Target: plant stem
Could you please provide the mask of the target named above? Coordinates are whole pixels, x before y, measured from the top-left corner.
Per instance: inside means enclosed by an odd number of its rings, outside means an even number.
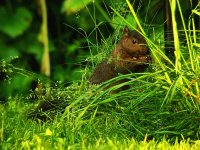
[[[47,15],[46,2],[45,0],[41,0],[39,1],[40,3],[42,15],[42,19],[41,32],[41,42],[43,43],[44,47],[44,53],[42,58],[41,69],[41,73],[49,77],[50,77],[50,62],[49,51],[48,36],[48,30]]]

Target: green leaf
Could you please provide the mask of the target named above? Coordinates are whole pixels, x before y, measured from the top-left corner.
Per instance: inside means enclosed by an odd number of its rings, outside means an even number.
[[[23,33],[30,25],[32,20],[32,16],[31,12],[27,9],[23,7],[21,7],[17,8],[15,12],[8,12],[4,7],[0,7],[0,21],[1,19],[0,27],[0,31],[1,31],[6,34],[13,38],[15,38]]]
[[[18,51],[19,50],[14,47],[9,45],[6,45],[4,42],[0,41],[0,59],[7,59],[5,58],[20,56],[20,52]]]
[[[77,12],[84,8],[85,6],[92,2],[92,0],[65,0],[64,2],[62,11],[67,13],[69,15]]]

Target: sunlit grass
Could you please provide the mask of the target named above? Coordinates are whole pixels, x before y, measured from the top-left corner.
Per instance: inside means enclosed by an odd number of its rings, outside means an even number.
[[[101,108],[91,109],[89,112],[85,112],[85,107],[81,110],[77,110],[75,105],[74,110],[66,110],[67,114],[63,115],[59,114],[55,115],[53,121],[42,122],[38,122],[31,120],[26,120],[26,115],[23,114],[25,109],[23,99],[17,98],[17,99],[10,100],[6,111],[4,108],[1,117],[1,147],[4,149],[54,149],[177,149],[194,150],[199,148],[200,144],[198,140],[194,141],[190,139],[186,139],[182,136],[173,139],[169,135],[170,131],[166,131],[179,122],[179,126],[181,126],[181,121],[179,120],[173,124],[169,128],[164,131],[157,131],[157,134],[154,134],[155,137],[162,132],[165,137],[160,137],[159,140],[152,138],[152,135],[144,134],[142,138],[132,138],[133,134],[129,133],[131,129],[137,129],[140,134],[144,131],[151,129],[151,125],[157,124],[155,118],[158,116],[153,116],[152,112],[149,111],[143,114],[138,112],[142,110],[141,105],[139,111],[134,112],[132,107],[138,107],[138,99],[126,109],[120,104],[118,104],[118,111],[122,106],[124,112],[117,112],[115,107],[112,109],[105,105]],[[146,111],[153,109],[153,104],[148,104],[148,107],[142,104]],[[145,130],[142,125],[145,121],[146,120],[149,124]],[[167,114],[158,114],[166,117],[171,112],[164,112]],[[129,120],[131,116],[132,114],[135,120]],[[172,134],[176,135],[179,131],[174,131]],[[109,102],[103,102],[101,103],[109,105]],[[188,123],[183,120],[182,119],[182,124]],[[143,115],[148,115],[149,118],[143,117]],[[188,121],[192,119],[189,115],[184,117],[190,117]],[[154,117],[154,123],[151,123]],[[123,105],[127,106],[128,102]],[[186,134],[194,134],[189,132]],[[151,114],[153,118],[150,119]],[[142,122],[137,124],[138,121]]]

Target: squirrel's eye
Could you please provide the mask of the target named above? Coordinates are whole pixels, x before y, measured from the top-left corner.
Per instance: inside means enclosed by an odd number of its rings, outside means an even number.
[[[136,44],[137,42],[136,38],[135,40],[134,38],[132,41],[133,44]]]

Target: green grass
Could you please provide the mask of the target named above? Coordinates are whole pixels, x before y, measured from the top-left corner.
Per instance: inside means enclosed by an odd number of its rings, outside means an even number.
[[[153,105],[143,103],[138,112],[134,109],[128,108],[118,108],[123,106],[117,103],[118,111],[114,105],[110,106],[103,105],[102,109],[100,103],[95,109],[91,109],[86,112],[86,107],[80,108],[76,110],[76,106],[73,107],[75,110],[70,110],[66,108],[66,114],[63,115],[58,113],[53,120],[42,123],[27,118],[26,110],[32,106],[27,105],[29,102],[24,103],[25,99],[19,97],[15,99],[10,99],[7,107],[1,105],[2,114],[1,117],[1,130],[0,135],[1,145],[3,149],[38,149],[42,148],[49,149],[120,149],[167,149],[165,148],[174,149],[198,149],[200,145],[199,140],[195,141],[191,139],[185,140],[186,135],[190,136],[195,133],[186,133],[182,136],[178,137],[178,130],[173,132],[169,130],[177,126],[184,129],[183,125],[184,123],[186,127],[195,128],[194,124],[198,125],[198,121],[191,124],[192,119],[192,115],[179,114],[173,114],[169,112],[165,114],[155,114],[156,110],[150,110]],[[156,134],[151,135],[144,133],[153,131],[153,127],[159,129]],[[110,101],[103,104],[111,105]],[[191,125],[186,125],[188,120]],[[140,112],[143,108],[146,112]],[[171,121],[164,117],[170,117]],[[162,126],[161,121],[165,121]],[[185,133],[190,129],[185,129]],[[178,120],[172,124],[172,123],[176,119]],[[186,120],[180,120],[184,118]],[[144,107],[151,106],[147,108]],[[154,114],[149,114],[153,112]],[[195,130],[190,131],[195,132]]]
[[[24,104],[24,99],[19,97],[15,99],[11,99],[6,107],[1,106],[2,113],[1,118],[1,128],[0,137],[2,149],[75,149],[177,149],[194,150],[199,148],[200,144],[199,140],[185,139],[184,136],[177,137],[178,131],[170,132],[168,128],[174,128],[177,122],[180,127],[186,122],[182,122],[178,119],[176,123],[167,126],[164,130],[159,122],[160,127],[156,127],[163,131],[152,136],[144,133],[153,130],[152,126],[156,128],[155,124],[158,124],[156,117],[148,113],[157,112],[154,110],[148,111],[146,114],[142,114],[142,112],[137,112],[136,116],[133,112],[117,112],[115,107],[112,105],[112,110],[105,107],[92,109],[88,112],[84,112],[85,107],[80,110],[70,110],[66,109],[67,114],[63,115],[58,113],[53,120],[42,123],[31,120],[27,120],[27,114],[24,113],[30,105]],[[171,121],[164,117],[168,116],[172,118],[172,115],[169,111],[168,114],[160,114],[160,119]],[[188,117],[189,121],[191,121],[191,115],[184,116],[184,114],[179,116],[182,119]],[[152,118],[144,118],[144,115],[148,116]],[[129,114],[133,114],[132,116],[124,116]],[[159,138],[155,139],[159,134],[161,134]],[[124,107],[122,111],[127,111]],[[173,117],[178,117],[175,113]],[[145,127],[146,126],[146,130],[142,133]],[[142,136],[136,134],[145,134]],[[142,107],[145,107],[144,102]],[[118,107],[122,106],[118,104]],[[145,108],[146,110],[151,108]],[[135,132],[136,136],[133,136]],[[144,138],[137,138],[142,137]]]
[[[190,24],[194,25],[187,29],[183,17],[182,24],[184,24],[184,29],[186,41],[186,46],[181,43],[179,37],[179,32],[175,25],[174,28],[176,55],[177,56],[174,63],[163,53],[163,48],[155,43],[153,40],[145,35],[145,31],[141,30],[143,34],[146,38],[154,61],[145,73],[135,73],[119,76],[98,86],[88,86],[86,77],[90,69],[86,68],[86,72],[81,81],[77,81],[67,87],[58,84],[51,86],[49,95],[42,94],[35,91],[26,95],[20,95],[13,98],[9,98],[7,104],[0,104],[1,115],[0,118],[0,146],[4,149],[103,149],[175,149],[192,150],[199,149],[200,145],[199,137],[200,135],[200,128],[199,123],[200,119],[199,96],[199,65],[198,39],[194,24],[192,18]],[[34,112],[47,117],[47,121],[43,122],[39,120],[28,117],[30,113],[41,101],[57,101],[57,105],[52,109],[43,113],[39,111]],[[101,54],[87,59],[92,60],[94,65],[109,53],[112,41],[111,39],[118,39],[117,34],[109,39],[103,41],[103,46],[98,45],[96,48],[102,48]],[[16,72],[30,76],[30,72],[11,67],[4,62],[3,67],[5,73]],[[117,85],[105,90],[105,87],[111,83],[124,78],[130,78],[128,82]],[[113,91],[126,84],[131,85],[130,89],[119,93],[109,94]],[[131,25],[125,19],[117,10],[113,9],[117,15],[129,25]],[[139,20],[130,5],[128,5],[132,14],[139,24]],[[181,9],[178,2],[177,7],[181,14]],[[46,79],[40,79],[45,83]],[[192,11],[197,14],[197,10]],[[176,17],[172,20],[176,21]],[[36,78],[35,74],[31,74]]]

